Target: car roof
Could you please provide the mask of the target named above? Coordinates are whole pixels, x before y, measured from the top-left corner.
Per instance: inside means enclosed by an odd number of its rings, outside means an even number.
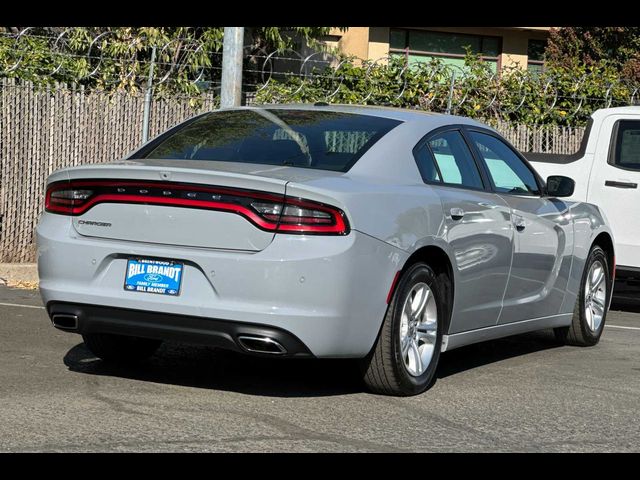
[[[287,110],[304,110],[321,111],[340,112],[381,117],[412,123],[420,123],[422,127],[432,128],[436,128],[440,126],[454,124],[466,124],[480,126],[486,128],[493,129],[487,125],[469,118],[460,116],[450,115],[414,109],[392,107],[368,105],[329,104],[323,103],[291,103],[289,104],[266,104],[249,106],[226,108],[221,110],[253,110],[257,109],[268,110],[274,110],[278,109]]]

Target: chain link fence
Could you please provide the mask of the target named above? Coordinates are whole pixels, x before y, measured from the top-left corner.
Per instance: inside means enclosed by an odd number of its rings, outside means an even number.
[[[118,160],[142,143],[143,107],[144,95],[122,92],[110,94],[81,87],[76,88],[59,85],[38,90],[32,84],[0,78],[0,262],[29,262],[35,260],[34,229],[39,215],[43,208],[44,188],[47,176],[55,170],[65,167]],[[151,105],[149,128],[153,136],[192,116],[216,108],[216,100],[204,93],[194,105],[191,97],[157,98]]]

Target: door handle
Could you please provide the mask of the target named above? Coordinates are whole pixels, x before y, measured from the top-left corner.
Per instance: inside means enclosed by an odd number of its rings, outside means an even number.
[[[605,186],[620,188],[636,189],[639,185],[637,183],[629,182],[625,182],[609,180],[605,180]]]
[[[526,227],[526,223],[524,218],[520,217],[515,217],[514,220],[514,224],[517,231],[523,231]]]
[[[450,212],[452,220],[459,220],[463,218],[465,213],[463,209],[455,207],[456,208],[451,208]]]

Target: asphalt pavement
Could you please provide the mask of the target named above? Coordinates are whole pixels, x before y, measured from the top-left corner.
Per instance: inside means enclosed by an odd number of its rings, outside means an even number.
[[[404,399],[368,394],[361,385],[353,362],[333,360],[280,360],[249,357],[205,347],[167,343],[150,360],[135,367],[111,367],[96,359],[84,346],[80,336],[55,330],[50,324],[37,292],[0,287],[0,452],[110,452],[133,451],[298,452],[495,451],[544,452],[640,451],[640,301],[635,305],[633,291],[612,306],[601,342],[594,348],[567,347],[556,343],[550,330],[465,347],[442,355],[435,385],[425,394]]]

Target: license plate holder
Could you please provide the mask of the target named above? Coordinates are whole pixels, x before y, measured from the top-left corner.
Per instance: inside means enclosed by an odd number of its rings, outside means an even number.
[[[124,290],[133,292],[150,293],[173,296],[179,296],[181,292],[181,286],[184,267],[183,263],[172,260],[168,260],[144,258],[129,258],[127,262],[125,274]]]

